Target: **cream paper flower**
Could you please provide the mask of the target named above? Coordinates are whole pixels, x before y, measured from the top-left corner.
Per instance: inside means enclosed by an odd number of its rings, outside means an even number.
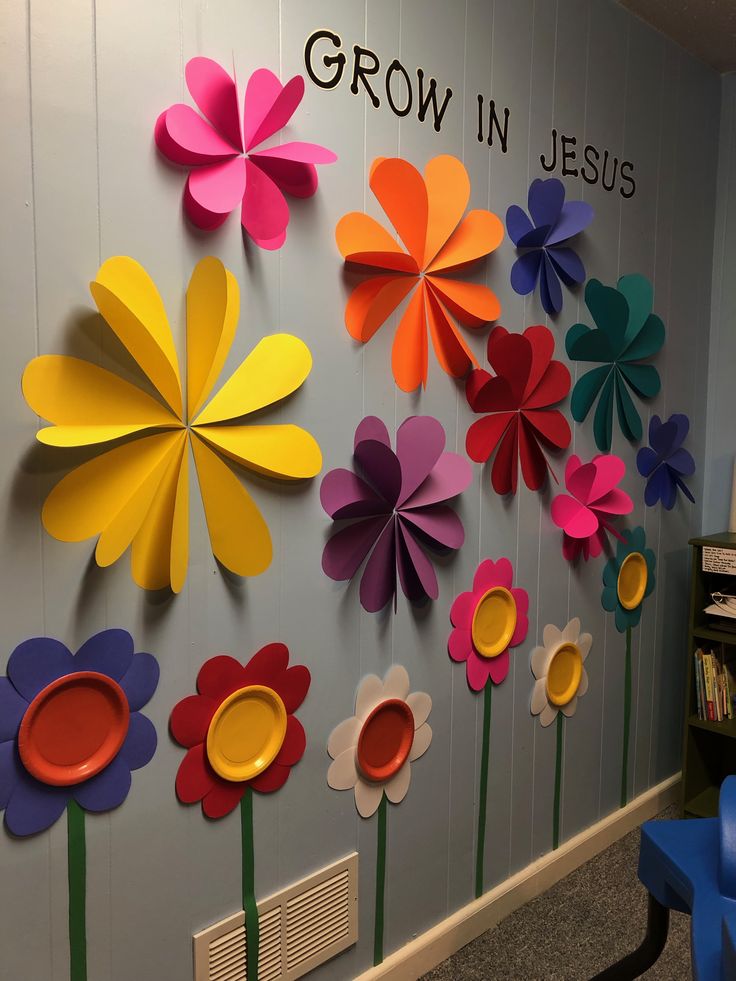
[[[432,703],[429,695],[423,692],[410,692],[409,675],[403,666],[393,665],[382,680],[372,673],[362,680],[357,689],[355,715],[341,722],[333,731],[328,740],[328,752],[333,760],[329,768],[327,778],[329,786],[336,790],[354,790],[356,808],[362,817],[367,818],[376,813],[384,794],[395,805],[402,801],[408,790],[411,777],[411,763],[423,755],[431,743],[432,731],[427,722]]]
[[[531,713],[539,716],[541,725],[546,727],[553,722],[561,709],[565,716],[570,717],[575,713],[578,699],[588,691],[588,678],[584,665],[592,643],[592,636],[588,633],[581,633],[580,618],[574,618],[561,630],[550,623],[543,630],[543,646],[534,647],[531,657],[531,668],[536,680],[531,699]]]

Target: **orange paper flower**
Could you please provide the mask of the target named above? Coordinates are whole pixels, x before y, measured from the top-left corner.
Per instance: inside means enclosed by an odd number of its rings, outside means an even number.
[[[373,276],[355,287],[346,305],[345,322],[351,336],[362,343],[368,341],[407,295],[414,291],[399,323],[393,343],[392,368],[397,385],[406,392],[426,384],[428,359],[427,326],[431,335],[435,353],[443,369],[453,377],[463,377],[477,362],[458,331],[455,320],[473,329],[498,318],[501,307],[495,294],[484,285],[464,282],[444,275],[462,268],[496,250],[504,235],[503,224],[495,214],[481,209],[464,214],[470,195],[470,181],[462,161],[444,154],[429,161],[423,177],[415,167],[401,158],[376,158],[371,169],[369,184],[405,248],[378,222],[365,213],[353,212],[342,217],[336,228],[336,241],[345,261],[386,271],[384,275]]]

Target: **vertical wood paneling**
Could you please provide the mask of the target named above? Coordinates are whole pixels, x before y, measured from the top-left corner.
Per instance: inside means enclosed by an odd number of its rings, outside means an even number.
[[[372,960],[376,821],[358,818],[351,795],[327,788],[327,734],[351,712],[359,678],[404,663],[413,685],[433,696],[433,747],[414,767],[407,800],[389,810],[386,953],[469,901],[473,893],[482,704],[446,653],[451,599],[469,587],[479,559],[509,557],[530,599],[529,637],[512,653],[509,677],[493,694],[485,879],[487,889],[551,847],[556,732],[531,716],[529,655],[546,625],[578,616],[595,638],[588,664],[590,689],[565,727],[562,834],[566,839],[618,806],[625,641],[600,606],[602,559],[568,568],[548,506],[558,487],[501,500],[490,487],[490,467],[474,466],[474,481],[458,505],[468,536],[459,555],[437,564],[440,600],[414,611],[400,594],[397,614],[367,615],[358,605],[357,586],[328,581],[318,566],[329,524],[319,504],[318,481],[284,489],[244,476],[274,535],[274,563],[262,577],[240,583],[213,561],[194,478],[187,589],[177,599],[144,595],[130,581],[127,558],[107,571],[94,566],[91,543],[65,545],[40,532],[40,499],[70,465],[70,458],[32,450],[36,422],[18,396],[22,366],[36,353],[74,353],[135,377],[129,361],[94,312],[87,286],[102,259],[128,253],[146,265],[162,293],[182,357],[185,339],[184,294],[193,266],[202,255],[219,255],[242,287],[240,330],[222,375],[225,379],[264,334],[285,330],[304,338],[315,356],[311,378],[274,415],[310,428],[322,445],[325,469],[349,465],[355,425],[367,413],[381,416],[392,432],[411,413],[434,414],[446,427],[448,448],[463,452],[470,415],[462,386],[443,375],[431,350],[428,389],[408,396],[397,390],[390,373],[391,347],[401,309],[361,348],[344,333],[344,302],[355,279],[344,272],[334,241],[334,224],[348,210],[363,210],[386,221],[366,182],[373,158],[401,154],[421,169],[438,152],[461,156],[472,178],[471,207],[488,207],[503,218],[509,203],[525,204],[530,179],[545,176],[538,155],[548,152],[551,127],[577,138],[578,164],[586,141],[636,163],[637,193],[632,200],[568,176],[567,195],[591,201],[597,216],[579,245],[588,273],[611,285],[626,272],[642,272],[655,282],[655,307],[669,331],[658,361],[663,390],[641,415],[686,411],[692,418],[690,448],[703,467],[719,81],[716,76],[608,0],[474,0],[453,4],[412,0],[265,0],[168,0],[155,4],[76,0],[57,9],[46,0],[9,0],[0,13],[0,114],[10,139],[0,161],[6,196],[5,220],[0,228],[4,466],[0,486],[6,513],[3,540],[3,659],[25,637],[46,631],[74,646],[103,626],[126,626],[162,663],[161,685],[148,711],[160,735],[155,761],[134,775],[130,799],[113,814],[88,818],[90,981],[153,977],[181,981],[191,975],[190,933],[238,908],[240,892],[238,814],[214,823],[175,801],[173,782],[182,753],[167,734],[170,706],[192,690],[200,664],[222,650],[244,659],[270,640],[282,640],[313,673],[312,690],[299,714],[308,732],[308,751],[281,792],[255,799],[257,886],[261,897],[356,847],[360,853],[360,942],[314,976],[335,981],[358,975]],[[285,78],[304,71],[304,41],[319,26],[338,32],[349,62],[338,88],[324,92],[307,80],[304,101],[283,139],[315,140],[337,150],[339,163],[320,169],[320,190],[312,200],[292,202],[288,241],[280,253],[265,253],[243,240],[236,215],[212,236],[196,233],[181,218],[182,173],[159,159],[152,140],[154,118],[170,103],[187,100],[183,64],[198,53],[235,66],[241,89],[251,70],[265,65]],[[630,793],[638,793],[678,768],[684,644],[680,611],[686,586],[685,541],[699,526],[703,482],[695,477],[696,506],[644,510],[634,450],[617,435],[613,449],[627,461],[626,488],[637,503],[629,524],[643,523],[658,555],[658,585],[635,632]],[[15,978],[68,978],[65,829],[63,820],[51,832],[21,843],[0,835],[0,939],[4,968]],[[508,283],[515,252],[508,238],[489,260],[467,274],[498,293],[507,330],[547,323],[563,361],[565,333],[575,320],[590,321],[580,290],[566,295],[562,315],[548,319],[535,296],[520,298]],[[398,56],[416,85],[416,67],[454,91],[439,134],[415,110],[399,121],[385,103],[384,70]],[[476,140],[478,92],[511,110],[508,154]],[[354,43],[374,49],[383,69],[373,81],[382,106],[349,91]],[[587,460],[595,453],[591,419],[573,427],[573,450]],[[464,333],[484,365],[487,330]],[[720,431],[714,431],[710,466],[720,468]],[[722,222],[722,265],[733,223]],[[552,461],[562,481],[565,460]]]

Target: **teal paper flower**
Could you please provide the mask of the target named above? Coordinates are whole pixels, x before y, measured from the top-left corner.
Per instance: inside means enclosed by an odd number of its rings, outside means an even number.
[[[583,422],[598,397],[594,420],[594,439],[601,453],[611,450],[614,400],[622,433],[629,442],[638,442],[642,436],[642,422],[629,390],[641,398],[652,398],[659,392],[661,383],[657,370],[653,365],[640,363],[655,356],[664,343],[665,329],[662,320],[652,313],[653,291],[651,283],[641,274],[621,276],[615,288],[605,286],[596,279],[588,280],[585,291],[585,302],[597,327],[592,328],[580,323],[573,325],[566,335],[566,350],[570,360],[602,363],[578,378],[572,393],[571,412],[576,422]]]
[[[640,525],[632,530],[623,530],[623,539],[618,542],[616,555],[608,560],[603,572],[603,588],[601,600],[604,609],[615,614],[616,629],[621,633],[638,625],[641,615],[641,609],[644,598],[650,595],[655,586],[655,578],[654,574],[656,559],[654,551],[646,547],[646,533]]]

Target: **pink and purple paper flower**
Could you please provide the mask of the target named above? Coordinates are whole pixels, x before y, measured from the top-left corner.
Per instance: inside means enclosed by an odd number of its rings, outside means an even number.
[[[630,496],[617,486],[625,474],[626,468],[622,459],[612,454],[598,454],[585,465],[577,455],[572,455],[566,464],[565,483],[569,494],[558,494],[552,502],[551,515],[554,523],[563,530],[563,556],[573,562],[581,553],[585,561],[590,557],[597,557],[607,544],[607,532],[618,538],[622,537],[612,523],[612,517],[630,513],[633,509],[633,502]]]
[[[304,94],[304,79],[296,75],[283,86],[275,74],[264,68],[254,72],[247,82],[242,122],[236,81],[216,61],[198,56],[187,63],[185,73],[188,89],[202,115],[186,104],[175,104],[160,114],[155,127],[155,138],[159,151],[173,163],[190,169],[184,193],[184,208],[191,221],[201,229],[212,230],[220,226],[234,209],[240,206],[242,226],[257,245],[264,249],[274,250],[283,246],[290,215],[285,193],[302,199],[314,195],[318,185],[316,165],[334,162],[337,158],[333,152],[317,144],[296,141],[256,149],[289,123]]]
[[[351,580],[368,557],[360,582],[360,604],[369,612],[378,612],[396,595],[396,571],[406,598],[415,603],[438,598],[438,581],[426,549],[441,552],[459,549],[464,541],[463,523],[447,501],[465,490],[473,478],[469,461],[455,453],[444,451],[446,437],[441,422],[430,416],[411,416],[402,423],[396,434],[396,452],[392,449],[388,430],[380,419],[370,416],[363,419],[355,432],[354,459],[358,473],[342,468],[330,471],[323,479],[320,491],[321,504],[329,516],[342,523],[351,520],[328,539],[323,552],[322,567],[327,576],[338,581]]]
[[[125,800],[131,785],[131,771],[147,764],[155,753],[157,738],[153,724],[140,711],[154,694],[159,678],[159,665],[151,654],[134,652],[133,638],[123,629],[110,629],[98,633],[85,642],[75,655],[60,641],[46,637],[31,638],[15,648],[8,661],[6,677],[0,677],[0,808],[5,809],[5,824],[12,835],[27,836],[52,827],[72,800],[84,810],[98,812],[114,809]]]
[[[513,568],[509,559],[504,557],[495,562],[489,559],[482,561],[475,572],[472,589],[457,596],[451,608],[450,617],[453,627],[448,643],[448,651],[452,660],[466,663],[466,674],[469,687],[476,692],[481,691],[489,680],[497,686],[508,676],[510,661],[510,648],[523,643],[528,631],[528,595],[525,589],[513,586]],[[496,607],[485,613],[485,629],[478,630],[479,613],[484,606],[496,602]],[[491,633],[491,647],[485,646],[482,641]]]
[[[535,179],[529,187],[528,198],[529,217],[517,204],[507,209],[506,222],[509,235],[518,249],[525,251],[516,260],[511,271],[511,285],[517,294],[526,295],[533,292],[539,281],[541,305],[550,316],[559,313],[563,303],[560,281],[569,287],[585,281],[585,268],[577,253],[570,247],[569,240],[587,227],[595,216],[592,207],[584,201],[565,201],[565,188],[561,181],[555,178]]]
[[[694,497],[682,478],[691,475],[695,472],[695,463],[691,454],[682,445],[688,433],[690,424],[687,416],[676,412],[664,424],[658,415],[653,415],[650,420],[649,429],[649,446],[640,448],[637,454],[637,467],[640,474],[647,479],[645,494],[645,504],[651,508],[660,500],[664,508],[670,511],[675,505],[678,487],[693,504]]]

